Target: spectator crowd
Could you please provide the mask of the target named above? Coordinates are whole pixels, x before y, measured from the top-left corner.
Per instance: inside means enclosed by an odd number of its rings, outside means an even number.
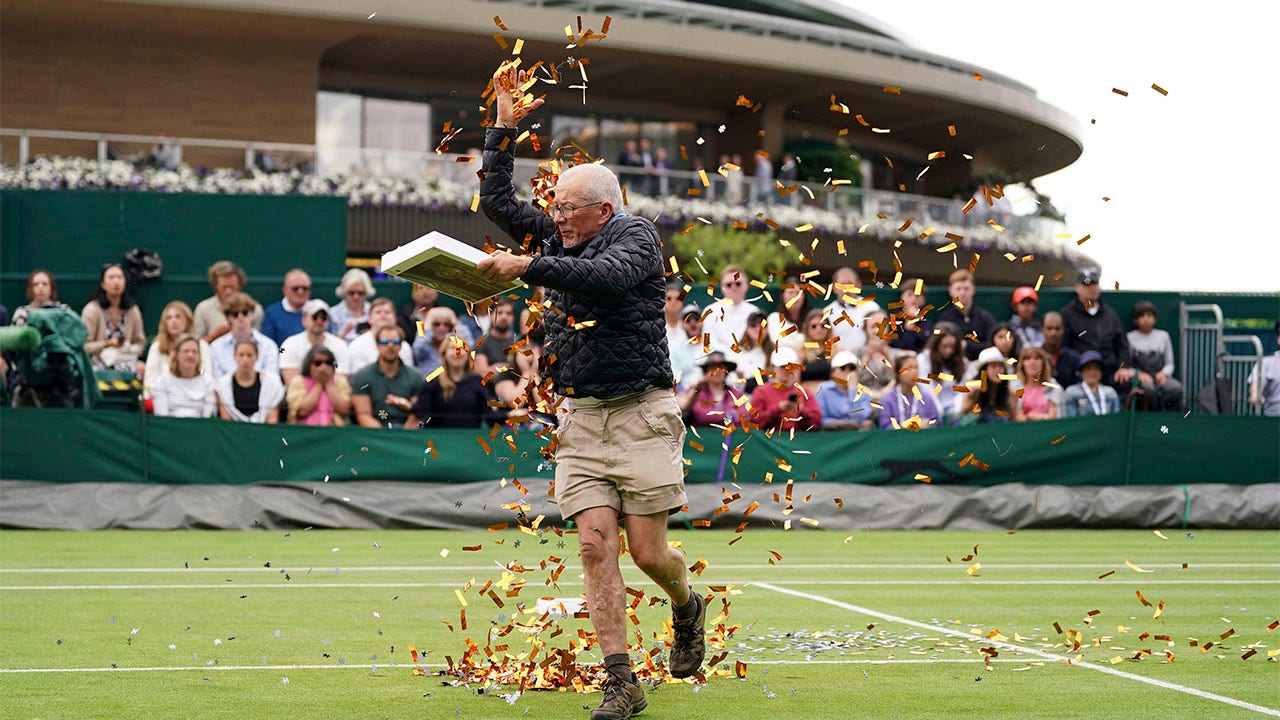
[[[923,429],[948,425],[1032,421],[1116,413],[1129,404],[1144,410],[1178,410],[1183,404],[1183,388],[1174,375],[1174,354],[1169,333],[1156,328],[1158,308],[1145,300],[1131,307],[1127,332],[1119,314],[1101,296],[1099,270],[1085,267],[1076,275],[1075,298],[1057,311],[1039,314],[1039,294],[1031,286],[1014,289],[1006,321],[974,304],[974,276],[962,268],[950,274],[945,307],[926,305],[924,281],[906,278],[886,297],[850,267],[838,268],[825,286],[810,276],[785,278],[776,300],[740,266],[728,265],[711,285],[718,295],[705,308],[692,303],[679,283],[667,287],[665,309],[667,336],[679,404],[689,425],[794,430]],[[298,268],[284,275],[279,297],[260,302],[245,292],[246,272],[232,261],[217,261],[207,271],[212,294],[191,306],[180,300],[165,305],[150,343],[122,264],[104,266],[97,290],[78,313],[87,333],[84,348],[96,372],[133,375],[142,381],[144,410],[162,416],[220,418],[227,421],[383,428],[476,428],[505,423],[536,428],[555,424],[560,399],[543,371],[540,292],[520,305],[502,296],[481,313],[459,316],[430,288],[415,285],[405,305],[378,296],[368,274],[354,267],[341,276],[333,305],[313,296],[312,278]],[[37,308],[76,312],[61,301],[53,274],[37,269],[27,277],[25,305],[16,309],[10,322],[22,326]],[[1280,414],[1280,378],[1275,357],[1259,366],[1254,401],[1268,414]],[[20,382],[10,357],[0,367],[10,388]]]

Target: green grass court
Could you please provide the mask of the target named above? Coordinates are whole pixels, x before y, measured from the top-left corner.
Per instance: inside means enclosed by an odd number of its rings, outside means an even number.
[[[692,565],[701,558],[708,564],[695,587],[729,586],[728,657],[705,685],[667,682],[651,693],[642,718],[1234,718],[1280,716],[1280,633],[1280,556],[1280,533],[1264,531],[1147,531],[893,532],[779,531],[750,526],[743,532],[699,530],[672,533]],[[435,674],[472,639],[484,647],[487,629],[509,617],[517,600],[532,606],[540,596],[575,597],[580,591],[574,537],[505,531],[0,532],[0,707],[5,718],[584,718],[601,696],[558,692],[449,687]],[[513,560],[527,567],[525,588],[502,608],[476,591]],[[669,609],[644,602],[635,610],[648,647]],[[551,555],[567,562],[557,590],[543,585],[555,563],[538,568]],[[570,619],[549,646],[561,646],[587,622]],[[526,638],[516,632],[493,642],[527,654]],[[467,594],[468,630],[461,630],[458,591],[475,579]],[[656,589],[631,568],[627,584],[647,593]],[[414,674],[409,644],[418,650],[425,676]],[[745,663],[745,678],[733,677],[736,662]]]

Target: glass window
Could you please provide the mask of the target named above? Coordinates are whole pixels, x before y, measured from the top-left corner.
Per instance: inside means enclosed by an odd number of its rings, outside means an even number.
[[[362,138],[362,97],[354,94],[320,91],[317,95],[316,129],[317,161],[317,172],[321,174],[350,173],[359,167],[361,156],[360,149]]]
[[[429,105],[415,102],[365,97],[363,119],[363,145],[365,149],[366,170],[375,174],[402,177],[419,176],[422,170],[421,165],[425,153],[430,150],[431,114]]]

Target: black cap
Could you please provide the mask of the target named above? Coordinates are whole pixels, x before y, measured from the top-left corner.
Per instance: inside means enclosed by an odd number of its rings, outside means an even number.
[[[1086,267],[1078,270],[1076,282],[1083,285],[1098,284],[1100,279],[1100,269],[1095,267]]]

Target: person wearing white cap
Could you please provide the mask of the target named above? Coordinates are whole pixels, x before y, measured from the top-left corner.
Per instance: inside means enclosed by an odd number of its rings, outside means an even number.
[[[860,387],[857,380],[858,360],[854,353],[845,350],[837,352],[831,361],[830,380],[820,383],[815,394],[822,416],[821,427],[825,430],[869,429],[874,423],[875,413],[871,406],[872,397],[870,392]]]
[[[336,364],[335,375],[349,375],[349,360],[347,343],[337,336],[328,332],[329,322],[329,305],[320,299],[310,299],[302,306],[303,332],[287,337],[281,346],[280,367],[282,379],[287,386],[292,379],[299,374],[302,362],[308,351],[314,346],[324,345],[333,353]]]
[[[799,357],[793,348],[783,347],[775,350],[770,361],[771,378],[754,390],[750,403],[755,422],[763,428],[785,431],[794,429],[813,430],[821,427],[822,415],[815,397],[806,391],[800,383],[802,365]]]
[[[1006,422],[1012,419],[1015,399],[1012,384],[1005,376],[1014,375],[1014,370],[1006,364],[1007,360],[1002,351],[995,347],[987,347],[980,353],[972,368],[976,371],[976,378],[968,382],[969,392],[964,395],[959,424]]]

